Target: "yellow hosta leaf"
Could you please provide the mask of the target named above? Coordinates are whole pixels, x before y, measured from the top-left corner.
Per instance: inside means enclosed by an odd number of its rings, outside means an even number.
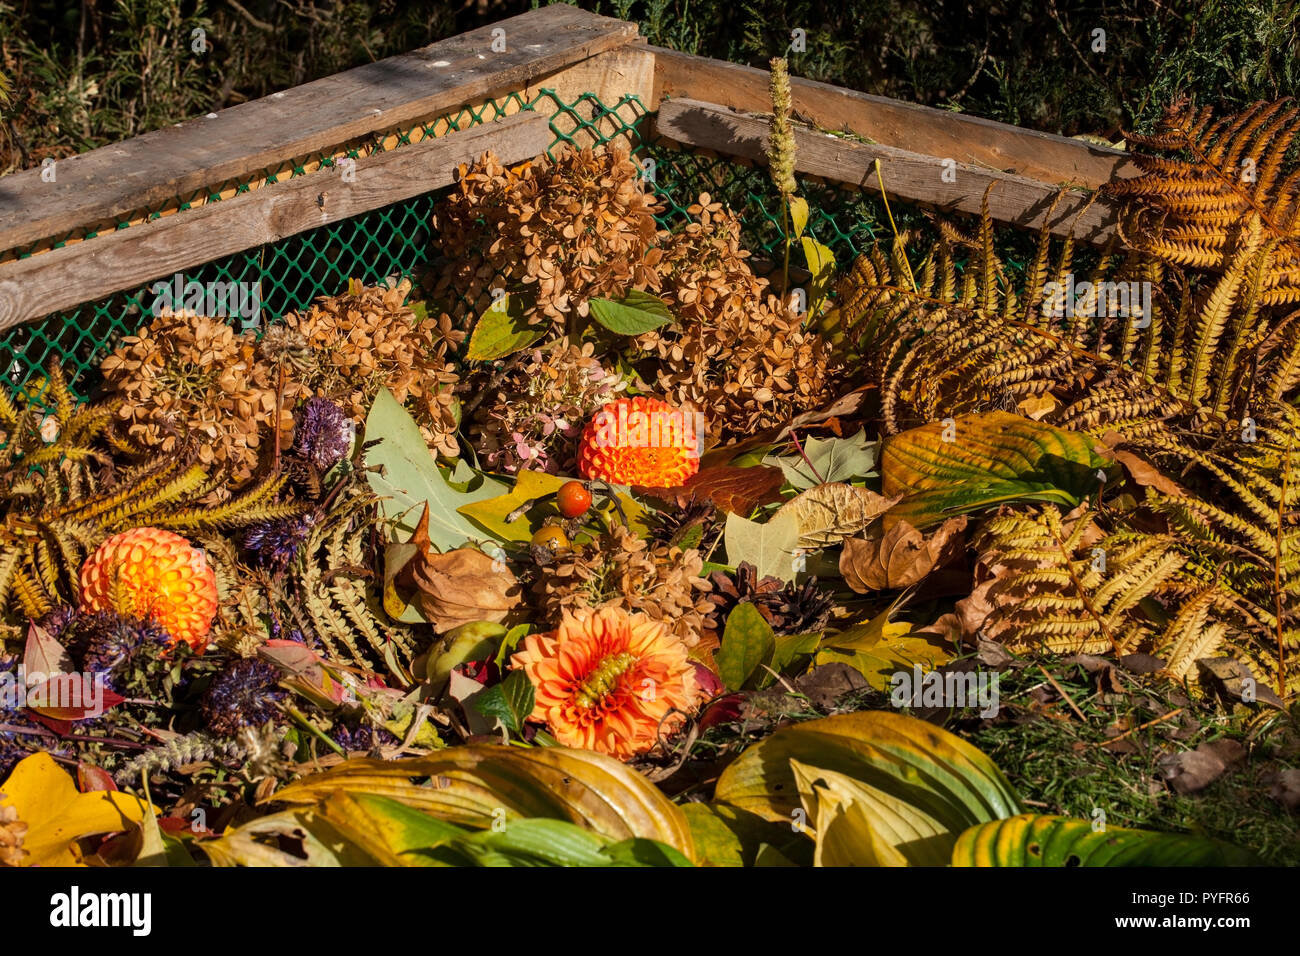
[[[892,866],[927,865],[946,866],[957,838],[946,826],[921,808],[844,774],[813,767],[793,759],[790,763],[802,801],[811,818],[817,821],[817,865]]]
[[[129,830],[140,823],[153,809],[139,798],[124,793],[109,791],[78,792],[71,775],[58,766],[48,754],[37,753],[20,761],[0,788],[0,806],[14,807],[20,820],[28,825],[23,844],[28,854],[22,862],[27,865],[48,866],[80,866],[80,855],[73,848],[73,843],[84,837]]]
[[[972,414],[929,424],[895,435],[885,442],[881,457],[882,491],[887,497],[902,496],[903,500],[889,510],[884,519],[886,528],[903,519],[923,530],[956,515],[977,511],[1013,501],[1047,501],[1073,507],[1103,486],[1110,463],[1093,452],[1094,440],[1082,433],[1068,431],[1013,414],[1000,411]]]
[[[310,775],[275,793],[274,800],[294,804],[319,804],[337,791],[382,795],[458,825],[484,828],[496,821],[538,817],[566,820],[620,842],[636,836],[661,841],[693,859],[694,853],[691,831],[681,810],[641,774],[613,758],[590,751],[559,747],[524,749],[487,744],[454,747],[426,757],[392,761],[352,759],[326,772]],[[429,777],[428,785],[412,782]]]
[[[984,753],[957,737],[925,721],[895,712],[870,711],[835,716],[784,727],[746,750],[723,771],[716,788],[715,800],[788,825],[800,804],[792,760],[852,778],[920,809],[952,832],[1019,812],[1019,801],[1002,774]]]

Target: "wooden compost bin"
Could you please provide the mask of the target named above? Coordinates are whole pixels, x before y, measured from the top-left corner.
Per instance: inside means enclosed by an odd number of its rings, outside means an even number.
[[[570,138],[580,143],[601,123],[599,103],[638,102],[650,133],[683,149],[762,163],[770,108],[765,71],[649,46],[634,25],[561,4],[533,11],[406,53],[57,162],[52,169],[23,171],[0,180],[0,327],[15,388],[21,372],[39,375],[40,358],[23,333],[79,307],[230,256],[438,190],[452,183],[457,166],[491,149],[507,165],[546,152],[555,137],[545,110],[530,108],[543,89],[589,113]],[[796,78],[793,83],[800,174],[851,188],[878,192],[877,159],[891,200],[975,213],[989,184],[993,219],[1037,229],[1061,187],[1074,187],[1056,207],[1048,228],[1096,243],[1114,232],[1115,206],[1090,193],[1112,177],[1134,174],[1124,152]],[[493,116],[460,129],[454,118],[490,105]],[[72,329],[91,339],[78,345],[102,355],[101,332]],[[133,328],[148,317],[132,313],[118,328]],[[58,327],[40,332],[46,342],[59,333]]]

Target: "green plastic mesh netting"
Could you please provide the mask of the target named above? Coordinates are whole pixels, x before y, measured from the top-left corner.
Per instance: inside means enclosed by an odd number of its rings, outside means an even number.
[[[685,221],[687,208],[704,191],[742,215],[746,244],[759,259],[772,257],[783,242],[779,200],[763,168],[659,143],[648,133],[647,112],[639,98],[629,94],[608,105],[589,93],[567,103],[546,89],[527,103],[517,93],[422,124],[424,137],[478,125],[523,108],[548,113],[554,137],[548,155],[574,140],[606,142],[622,136],[639,159],[651,159],[646,175],[665,204],[660,224],[671,229]],[[370,284],[395,275],[408,276],[428,262],[435,246],[429,222],[440,193],[433,192],[214,261],[182,273],[182,281],[261,283],[262,321],[273,321],[321,296],[340,293],[350,277]],[[50,360],[58,360],[81,398],[95,385],[98,365],[120,338],[150,321],[151,284],[5,331],[0,337],[0,363],[9,392],[38,398]],[[879,234],[884,215],[877,200],[860,192],[806,180],[800,186],[814,212],[808,231],[834,251],[838,262],[847,262]],[[223,193],[248,191],[248,182],[217,185],[207,197],[176,197],[170,208],[187,209],[195,201],[219,202]],[[288,176],[305,175],[309,169],[335,163],[328,154],[291,165]],[[278,173],[266,170],[261,178],[274,184]],[[396,149],[411,140],[410,132],[398,136]],[[162,211],[150,211],[146,218],[156,218]],[[124,221],[115,228],[132,228]]]

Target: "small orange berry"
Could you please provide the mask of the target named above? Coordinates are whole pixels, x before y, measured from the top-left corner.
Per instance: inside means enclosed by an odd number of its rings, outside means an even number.
[[[586,513],[592,504],[592,496],[586,485],[578,481],[569,481],[560,487],[557,494],[557,506],[561,514],[567,518],[577,518]]]

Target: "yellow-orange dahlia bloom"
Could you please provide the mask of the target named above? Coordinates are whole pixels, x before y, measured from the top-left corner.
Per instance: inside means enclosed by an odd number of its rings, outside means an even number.
[[[84,564],[80,576],[80,605],[85,610],[112,610],[122,615],[156,620],[177,641],[184,641],[197,650],[203,649],[217,611],[219,599],[214,572],[201,551],[173,532],[149,527],[141,527],[110,536]]]
[[[662,488],[680,486],[697,473],[705,430],[699,413],[677,408],[655,398],[636,396],[605,404],[585,426],[579,447],[578,466],[581,476],[618,484]]]
[[[659,736],[676,730],[706,695],[698,683],[685,645],[662,624],[645,615],[610,606],[593,611],[584,609],[565,616],[554,633],[525,636],[524,649],[511,656],[512,667],[523,669],[535,687],[535,705],[529,719],[545,724],[562,745],[590,749],[624,760],[653,748]]]

